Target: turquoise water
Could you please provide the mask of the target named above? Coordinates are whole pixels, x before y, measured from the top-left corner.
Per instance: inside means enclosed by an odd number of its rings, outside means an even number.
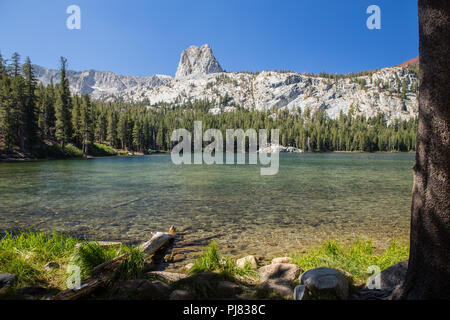
[[[171,163],[170,155],[154,155],[142,157],[93,159],[88,161],[79,160],[14,163],[0,163],[0,229],[30,228],[34,230],[70,232],[96,240],[125,240],[134,241],[147,239],[151,232],[168,230],[171,225],[176,225],[185,244],[208,242],[212,238],[216,239],[225,252],[235,255],[247,253],[266,257],[301,250],[329,238],[349,239],[372,237],[376,243],[381,245],[393,237],[404,237],[408,234],[412,183],[413,154],[330,154],[280,155],[280,168],[277,176],[261,176],[259,165],[190,165],[176,166]]]

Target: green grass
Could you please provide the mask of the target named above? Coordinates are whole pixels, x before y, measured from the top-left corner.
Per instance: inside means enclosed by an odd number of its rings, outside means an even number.
[[[122,246],[120,254],[127,254],[127,256],[120,266],[118,270],[117,277],[120,279],[125,280],[132,279],[136,279],[141,277],[143,273],[144,265],[146,259],[146,255],[142,251],[136,247],[132,247]]]
[[[17,235],[6,233],[0,240],[0,273],[11,273],[17,275],[17,281],[14,289],[26,286],[36,285],[63,290],[66,286],[66,281],[68,276],[67,269],[69,265],[74,264],[80,267],[83,278],[87,277],[95,266],[126,253],[126,257],[117,271],[116,279],[132,279],[142,277],[146,256],[136,247],[130,247],[125,245],[104,247],[94,242],[83,242],[77,249],[75,245],[80,241],[70,236],[56,233],[50,234],[35,232],[24,232]],[[407,260],[409,252],[408,244],[399,240],[392,240],[388,247],[381,251],[376,251],[371,240],[365,241],[359,240],[346,245],[333,239],[305,253],[292,255],[295,264],[299,265],[305,271],[313,268],[324,267],[335,268],[345,273],[354,285],[361,285],[371,276],[367,272],[368,266],[378,266],[381,271],[399,262]],[[255,283],[258,273],[248,264],[243,268],[238,268],[234,259],[220,254],[217,243],[213,241],[198,257],[189,273],[195,275],[204,272],[213,272],[218,273],[219,279],[245,283]],[[200,296],[205,296],[214,289],[199,283],[197,288],[192,289]],[[52,261],[57,262],[60,266],[49,271],[44,269],[45,264]],[[266,292],[260,292],[260,296],[266,296]],[[184,282],[185,288],[190,286]]]
[[[103,263],[113,259],[121,255],[126,254],[126,257],[120,266],[117,272],[117,278],[125,280],[126,279],[135,279],[142,275],[142,271],[144,267],[146,256],[143,252],[136,247],[132,247],[121,245],[117,248],[114,246],[103,247],[99,244],[95,242],[87,242],[80,245],[80,246],[73,256],[72,263],[80,267],[82,279],[88,277],[93,268]]]
[[[49,235],[42,233],[24,232],[18,235],[8,233],[0,240],[0,273],[11,273],[17,275],[17,280],[16,287],[21,287],[31,285],[39,285],[51,287],[62,287],[66,277],[64,267],[68,264],[75,250],[76,239],[56,233]],[[43,271],[45,264],[51,261],[57,262],[60,266],[57,270],[53,270],[49,272]]]
[[[81,274],[81,278],[85,278],[89,276],[90,273],[93,268],[116,257],[120,254],[120,251],[113,247],[113,246],[105,248],[95,242],[85,242],[87,243],[82,243],[76,251],[72,259],[72,263],[80,268]]]
[[[213,241],[211,243],[195,261],[193,266],[188,273],[195,274],[203,272],[213,272],[222,273],[230,276],[231,277],[237,276],[246,277],[255,277],[258,273],[252,269],[249,263],[246,264],[244,268],[238,268],[235,261],[228,256],[222,257],[221,256],[218,250],[217,242]]]
[[[373,244],[371,240],[364,241],[362,240],[357,240],[350,244],[345,245],[335,240],[329,240],[319,247],[311,250],[304,254],[293,254],[294,263],[298,265],[305,271],[314,268],[323,267],[334,268],[343,272],[352,280],[355,285],[363,284],[372,275],[366,272],[369,266],[378,266],[381,271],[399,262],[407,260],[409,255],[409,247],[407,242],[393,239],[386,249],[380,252],[375,252]]]
[[[82,279],[87,278],[93,268],[122,254],[128,254],[117,271],[117,279],[131,279],[141,277],[146,255],[137,248],[121,245],[117,247],[112,246],[104,247],[95,242],[83,242],[77,249],[76,244],[80,242],[75,238],[57,233],[49,234],[28,231],[15,235],[7,232],[0,240],[0,273],[10,273],[18,276],[14,289],[26,286],[37,285],[49,288],[66,289],[66,281],[68,276],[67,269],[68,265],[77,265],[80,269]],[[49,262],[57,262],[60,267],[47,271],[44,267]]]

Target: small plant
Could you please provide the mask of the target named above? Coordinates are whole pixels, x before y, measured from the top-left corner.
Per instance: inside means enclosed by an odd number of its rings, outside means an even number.
[[[127,254],[127,256],[120,266],[117,274],[119,279],[126,280],[139,278],[142,274],[144,268],[144,264],[146,259],[146,255],[137,247],[130,247],[122,246],[120,254]]]
[[[80,268],[81,273],[81,277],[84,278],[88,276],[93,268],[116,257],[120,254],[120,251],[115,249],[114,247],[103,248],[101,245],[96,242],[88,242],[80,245],[80,246],[73,257],[72,262]]]
[[[194,265],[189,272],[193,274],[204,272],[215,272],[222,273],[231,277],[236,276],[247,276],[252,277],[256,275],[256,273],[251,267],[250,263],[246,263],[245,268],[238,268],[234,260],[227,256],[225,257],[221,257],[218,250],[218,246],[216,242],[212,241],[211,243],[197,259],[194,263]]]

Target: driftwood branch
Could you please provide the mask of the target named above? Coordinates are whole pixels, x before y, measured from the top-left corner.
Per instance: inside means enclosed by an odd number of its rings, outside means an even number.
[[[99,288],[104,287],[112,280],[116,274],[117,269],[119,268],[123,261],[129,254],[124,254],[97,266],[92,270],[90,275],[87,279],[83,280],[79,289],[68,289],[60,292],[52,299],[56,300],[76,300],[87,296]],[[141,244],[139,247],[148,257],[153,254],[174,239],[174,234],[168,233],[158,232],[149,240]]]
[[[140,245],[140,249],[148,256],[153,254],[168,243],[170,240],[174,239],[174,235],[170,233],[157,232],[151,239],[146,242],[145,242]]]

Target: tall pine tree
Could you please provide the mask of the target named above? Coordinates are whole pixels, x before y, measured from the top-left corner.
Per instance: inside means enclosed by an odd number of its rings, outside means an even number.
[[[62,150],[65,151],[65,146],[67,142],[71,139],[72,135],[71,111],[72,107],[72,102],[70,93],[69,84],[66,74],[66,70],[67,60],[63,57],[61,57],[60,82],[58,88],[57,98],[56,105],[56,138],[61,141]]]

